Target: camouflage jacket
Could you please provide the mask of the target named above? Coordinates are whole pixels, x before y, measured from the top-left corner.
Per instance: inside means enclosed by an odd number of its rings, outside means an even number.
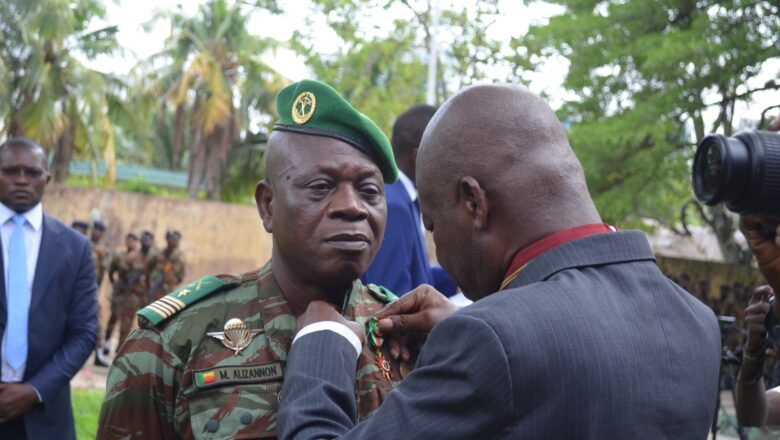
[[[131,253],[130,251],[125,250],[123,251],[117,251],[112,257],[108,268],[109,278],[113,278],[113,295],[120,295],[128,293],[127,282],[127,276],[128,266],[126,260]]]
[[[148,261],[155,256],[155,249],[151,249],[145,254],[140,250],[136,250],[128,253],[124,259],[120,262],[120,275],[124,274],[126,282],[127,290],[131,293],[146,300],[149,298],[148,291]],[[143,304],[147,304],[152,301],[144,301]]]
[[[104,246],[100,244],[94,243],[92,245],[92,256],[96,274],[96,281],[99,288],[102,283],[102,281],[109,264],[110,257],[110,253],[108,249]]]
[[[295,329],[296,320],[278,286],[269,263],[260,270],[237,276],[224,275],[200,278],[138,312],[140,328],[130,335],[110,369],[107,382],[107,391],[101,411],[97,438],[102,439],[215,438],[276,438],[276,413],[286,359]],[[364,419],[373,414],[389,391],[401,378],[401,365],[391,360],[390,379],[385,378],[376,364],[376,356],[366,348],[359,358],[356,373],[356,398],[359,418]],[[356,279],[350,292],[344,316],[362,323],[395,297],[374,285],[366,286]],[[238,354],[207,333],[223,331],[226,321],[236,317],[245,323],[248,330],[260,330]]]
[[[148,275],[150,294],[153,298],[158,298],[171,291],[183,281],[185,274],[185,266],[183,254],[178,248],[169,254],[166,249],[156,253],[148,257]]]

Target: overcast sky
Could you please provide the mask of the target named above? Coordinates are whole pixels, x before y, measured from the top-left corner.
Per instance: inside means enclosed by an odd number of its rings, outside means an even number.
[[[164,20],[159,21],[155,27],[148,32],[141,26],[150,21],[157,10],[169,10],[180,7],[191,16],[205,0],[117,0],[107,3],[107,23],[93,23],[95,28],[110,24],[119,25],[118,41],[124,50],[123,56],[104,57],[90,64],[101,71],[124,74],[141,59],[159,51],[169,31]],[[489,30],[489,36],[508,45],[511,38],[520,36],[527,31],[529,23],[536,23],[560,12],[559,7],[539,2],[533,2],[527,5],[522,0],[499,0],[501,14]],[[250,20],[250,30],[258,35],[271,37],[284,43],[290,39],[294,30],[304,27],[306,16],[312,14],[310,0],[280,0],[284,13],[269,20],[269,14],[262,11],[254,12]],[[530,88],[537,93],[547,93],[554,108],[559,106],[564,96],[560,86],[567,67],[565,60],[553,60],[531,76]],[[301,59],[289,50],[282,49],[264,60],[284,76],[294,81],[308,77],[310,73]],[[755,94],[753,104],[740,104],[736,110],[735,124],[741,117],[757,118],[763,108],[780,103],[780,94],[774,91]],[[335,52],[338,48],[338,37],[322,22],[318,22],[316,30],[321,37],[318,42],[317,50],[324,53]],[[379,10],[373,22],[362,23],[366,29],[388,27],[393,15],[401,12]],[[776,78],[780,69],[780,59],[767,64],[762,74],[755,82],[760,85],[772,78]],[[454,5],[460,7],[474,4],[472,0],[438,0],[442,8]],[[496,77],[502,77],[502,72],[497,72]]]

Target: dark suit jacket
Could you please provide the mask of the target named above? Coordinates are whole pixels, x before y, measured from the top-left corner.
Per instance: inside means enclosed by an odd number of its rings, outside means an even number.
[[[653,255],[642,232],[629,231],[591,236],[554,248],[532,261],[507,290],[490,295],[439,323],[431,332],[414,369],[387,398],[373,418],[355,425],[354,380],[355,356],[353,347],[342,337],[326,330],[301,337],[289,352],[279,414],[280,438],[463,439],[513,438],[536,439],[706,439],[715,408],[720,361],[720,336],[715,316],[705,305],[667,279],[655,265]]]
[[[43,402],[32,407],[24,416],[24,420],[28,439],[76,439],[71,405],[69,382],[82,366],[95,348],[97,317],[96,280],[91,254],[91,246],[87,238],[44,214],[41,242],[33,283],[29,317],[28,355],[24,377],[24,381],[34,386],[40,394]],[[0,339],[4,334],[7,322],[7,304],[4,279],[0,284]],[[0,252],[0,280],[5,276],[4,263]],[[0,425],[0,438],[4,438],[2,425]]]

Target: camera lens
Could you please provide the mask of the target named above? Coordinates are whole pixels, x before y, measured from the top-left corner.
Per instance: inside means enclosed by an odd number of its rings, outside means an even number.
[[[706,136],[698,145],[693,164],[693,185],[695,194],[698,200],[709,205],[713,205],[724,202],[731,211],[739,213],[757,213],[780,217],[780,134],[761,131],[749,131],[738,134],[734,137],[715,135]]]
[[[710,145],[706,147],[704,155],[704,161],[702,173],[702,185],[703,191],[710,195],[715,194],[721,181],[723,180],[723,165],[720,151],[716,146]]]
[[[735,138],[730,138],[720,135],[709,135],[700,142],[694,159],[693,185],[696,196],[700,201],[710,205],[733,200],[740,196],[747,184],[750,159],[745,145]]]

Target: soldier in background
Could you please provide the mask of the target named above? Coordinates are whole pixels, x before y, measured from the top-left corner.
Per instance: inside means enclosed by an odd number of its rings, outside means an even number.
[[[143,230],[140,235],[140,239],[141,245],[137,259],[133,259],[134,265],[143,265],[143,276],[138,279],[144,282],[134,284],[130,290],[139,297],[140,305],[139,309],[149,304],[154,300],[150,293],[149,276],[150,262],[155,259],[159,251],[156,248],[154,234],[147,230]]]
[[[71,228],[81,233],[82,235],[87,236],[89,225],[86,221],[76,220],[71,223]]]
[[[110,348],[110,341],[115,325],[119,320],[119,341],[117,345],[117,350],[130,332],[135,313],[138,308],[137,302],[131,293],[129,286],[129,279],[130,266],[129,259],[131,255],[139,251],[139,240],[137,234],[130,232],[125,239],[126,250],[117,252],[111,260],[108,272],[108,277],[113,287],[111,299],[111,315],[106,328],[105,339],[103,354],[108,355]]]
[[[157,300],[173,290],[183,281],[185,273],[185,265],[183,253],[179,248],[181,237],[181,232],[174,230],[168,230],[166,234],[167,247],[160,252],[155,253],[149,257],[149,277],[148,275],[150,290],[149,295],[152,300]]]
[[[279,120],[268,142],[265,181],[259,183],[254,196],[265,228],[273,237],[272,257],[263,268],[238,275],[220,275],[203,277],[139,310],[139,329],[132,333],[120,350],[110,370],[97,433],[97,439],[142,438],[271,438],[276,436],[276,414],[287,355],[295,330],[295,316],[303,312],[313,299],[328,300],[346,316],[363,324],[394,296],[385,289],[361,283],[359,277],[376,254],[385,228],[386,212],[383,182],[393,183],[398,173],[388,141],[374,123],[358,112],[330,87],[315,81],[303,81],[284,88],[277,97]],[[363,349],[356,366],[357,417],[364,419],[371,416],[406,368],[391,357],[386,346],[377,340],[379,347]]]
[[[108,367],[108,362],[104,357],[101,349],[104,345],[103,336],[103,323],[101,319],[102,311],[106,305],[100,290],[110,259],[110,253],[107,247],[99,243],[106,231],[106,225],[100,221],[94,221],[92,227],[90,237],[92,244],[92,256],[96,274],[98,303],[98,316],[97,339],[94,364],[98,366]]]

